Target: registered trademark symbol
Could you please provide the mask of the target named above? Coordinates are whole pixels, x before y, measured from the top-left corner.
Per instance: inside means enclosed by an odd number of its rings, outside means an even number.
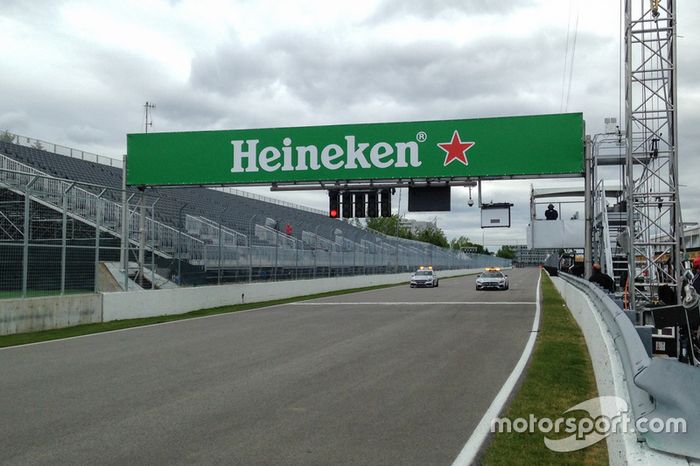
[[[419,131],[416,136],[417,141],[419,142],[423,142],[427,140],[427,136],[426,132],[422,131]]]

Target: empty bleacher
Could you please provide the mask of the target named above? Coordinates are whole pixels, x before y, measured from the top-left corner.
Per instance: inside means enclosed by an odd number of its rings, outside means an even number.
[[[154,211],[155,220],[179,229],[184,227],[186,215],[205,217],[215,222],[220,222],[226,227],[245,234],[256,224],[264,224],[266,217],[276,220],[282,232],[288,223],[292,228],[292,235],[300,240],[303,231],[316,231],[319,236],[335,240],[334,230],[340,229],[344,237],[359,242],[361,237],[366,236],[366,232],[346,223],[331,219],[319,214],[286,206],[208,188],[176,187],[146,189],[147,194],[158,198],[157,207]],[[56,154],[38,149],[0,141],[0,152],[18,161],[31,166],[49,175],[80,182],[120,189],[122,182],[122,169]],[[109,197],[116,197],[116,191],[105,193]],[[129,191],[134,194],[138,194],[138,190],[130,186]]]
[[[17,225],[23,215],[17,199],[29,197],[33,207],[41,205],[58,213],[59,227],[68,216],[73,223],[82,223],[91,231],[99,231],[110,244],[110,253],[98,260],[114,260],[123,231],[127,232],[126,252],[130,263],[136,260],[163,276],[183,284],[299,278],[312,278],[374,273],[408,272],[421,264],[430,263],[439,268],[465,268],[476,263],[474,258],[416,241],[384,236],[326,216],[318,211],[236,190],[187,187],[127,188],[129,216],[122,216],[122,170],[119,161],[47,143],[54,151],[44,150],[40,141],[17,137],[14,143],[0,140],[1,185],[12,197],[13,210],[0,223],[7,247],[14,251],[20,246],[27,252],[26,240],[23,246]],[[138,205],[145,207],[144,216],[138,215]],[[95,269],[96,257],[93,264],[86,265],[85,270]],[[92,284],[86,281],[79,286],[91,288]]]

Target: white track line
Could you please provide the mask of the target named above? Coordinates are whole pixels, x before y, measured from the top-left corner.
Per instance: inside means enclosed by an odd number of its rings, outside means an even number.
[[[502,410],[510,395],[521,375],[528,361],[533,349],[539,329],[540,311],[540,290],[541,274],[537,284],[536,297],[536,310],[531,332],[522,354],[519,360],[508,378],[494,399],[486,412],[474,430],[471,436],[466,443],[458,456],[453,463],[453,466],[469,465],[473,463],[491,429],[491,425],[492,419],[496,418]]]
[[[176,320],[158,323],[143,325],[87,334],[55,339],[10,346],[0,347],[0,351],[16,349],[27,347],[54,343],[71,340],[93,337],[115,333],[118,333],[167,325],[178,324],[205,319],[236,315],[268,309],[286,306],[309,306],[332,305],[351,305],[355,304],[368,305],[405,305],[456,304],[535,304],[531,302],[523,302],[519,303],[511,302],[491,302],[487,303],[473,302],[456,303],[458,302],[434,303],[417,303],[413,302],[409,303],[371,303],[367,302],[363,303],[322,303],[307,301],[297,301],[299,302],[284,303],[238,311],[222,313]]]
[[[280,307],[288,305],[288,303],[282,303],[237,311],[225,312],[203,316],[180,319],[152,324],[140,325],[118,329],[60,338],[4,347],[0,347],[0,351],[17,349],[27,347],[62,342],[72,340],[124,332],[168,325],[180,324],[193,321],[221,317],[238,315],[256,311]],[[167,317],[167,315],[162,316],[151,316],[154,317]]]
[[[530,305],[537,304],[534,302],[515,302],[511,301],[505,302],[486,302],[471,301],[467,302],[298,302],[287,304],[291,306],[354,306],[352,305],[361,306],[371,305],[382,306],[415,306],[438,305]]]

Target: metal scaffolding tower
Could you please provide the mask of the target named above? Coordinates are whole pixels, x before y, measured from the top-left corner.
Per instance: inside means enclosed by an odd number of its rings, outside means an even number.
[[[630,303],[633,309],[639,310],[657,299],[659,286],[668,285],[680,299],[681,269],[681,244],[682,238],[679,195],[678,191],[676,55],[676,9],[674,0],[625,0],[625,20],[626,134],[627,142],[625,183],[629,232],[628,259]]]

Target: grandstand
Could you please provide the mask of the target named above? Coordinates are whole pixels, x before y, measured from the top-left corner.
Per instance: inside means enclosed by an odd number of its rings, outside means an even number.
[[[320,214],[276,204],[270,200],[266,201],[212,189],[181,187],[183,188],[170,188],[148,189],[149,194],[159,198],[156,220],[176,228],[180,227],[185,215],[205,217],[224,224],[234,229],[241,226],[241,221],[254,215],[278,220],[282,225],[291,224],[297,236],[305,229],[313,231],[317,225],[321,225],[321,230],[340,229],[348,237],[355,237],[358,233],[358,229],[343,222],[338,222]],[[47,151],[0,141],[0,152],[22,163],[55,177],[113,188],[112,194],[122,186],[122,168],[97,163],[55,154]],[[127,189],[133,194],[138,194],[138,189],[131,187]]]
[[[13,142],[0,141],[0,246],[8,246],[0,256],[4,270],[19,270],[17,245],[31,250],[22,232],[25,191],[29,193],[32,214],[29,223],[31,246],[36,246],[38,225],[53,225],[46,231],[47,240],[54,246],[92,245],[95,258],[92,265],[83,252],[84,270],[69,277],[82,276],[78,283],[66,284],[65,270],[60,270],[56,279],[56,262],[64,269],[70,258],[50,261],[51,266],[43,267],[35,260],[28,268],[41,268],[48,277],[24,278],[23,290],[37,285],[55,288],[60,279],[60,289],[99,288],[97,278],[86,278],[103,263],[112,265],[103,270],[112,271],[113,284],[138,288],[161,287],[170,279],[179,285],[234,281],[269,280],[408,271],[421,264],[429,263],[439,269],[478,265],[473,257],[424,243],[387,237],[326,216],[319,211],[231,189],[214,189],[197,187],[147,188],[143,193],[134,187],[127,188],[129,255],[129,276],[135,280],[122,284],[115,272],[122,232],[122,169],[118,161],[98,156],[84,157],[84,152],[71,149],[64,155],[43,148],[48,144],[24,144],[18,136]],[[12,280],[0,280],[0,289],[17,289],[17,276]],[[35,181],[19,173],[37,175]]]

